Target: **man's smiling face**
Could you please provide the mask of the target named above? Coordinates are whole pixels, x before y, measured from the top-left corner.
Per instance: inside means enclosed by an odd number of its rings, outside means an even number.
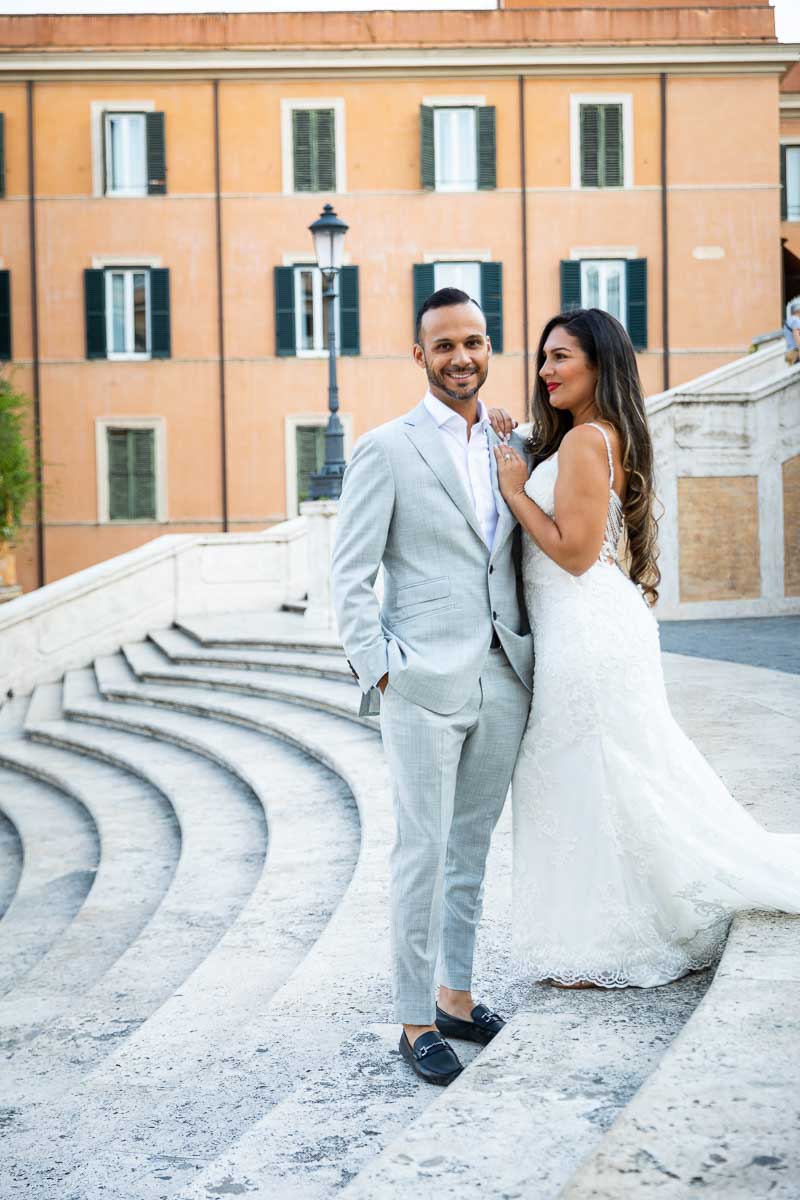
[[[452,408],[472,400],[477,394],[487,378],[491,346],[487,333],[484,315],[474,302],[427,310],[423,317],[420,332],[420,342],[414,346],[414,357],[417,364],[425,369],[432,394]]]

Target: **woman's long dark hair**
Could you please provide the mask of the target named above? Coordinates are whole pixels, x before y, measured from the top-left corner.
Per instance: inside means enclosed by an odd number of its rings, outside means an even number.
[[[533,424],[531,451],[541,461],[556,452],[574,422],[571,413],[552,407],[546,386],[539,373],[545,361],[544,346],[553,329],[560,326],[579,343],[591,367],[598,369],[598,378],[595,396],[599,417],[613,426],[620,437],[623,469],[629,475],[624,505],[628,568],[631,579],[640,586],[649,604],[656,604],[660,574],[658,567],[657,522],[654,513],[655,498],[653,448],[647,422],[643,391],[633,346],[624,327],[610,314],[593,307],[559,314],[547,322],[541,335],[536,358],[536,378],[532,396],[529,417]]]

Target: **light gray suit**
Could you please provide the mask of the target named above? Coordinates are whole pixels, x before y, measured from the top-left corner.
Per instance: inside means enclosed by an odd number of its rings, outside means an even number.
[[[388,672],[389,683],[381,703],[381,727],[393,781],[397,834],[392,856],[392,934],[396,1017],[408,1025],[433,1023],[435,962],[441,946],[439,982],[454,989],[470,988],[475,930],[480,915],[485,861],[492,832],[503,805],[529,709],[533,667],[533,648],[515,562],[518,538],[516,521],[499,493],[493,452],[489,456],[498,519],[491,555],[484,541],[472,501],[423,402],[407,415],[380,427],[359,440],[345,476],[332,569],[334,601],[345,651],[365,695],[361,711],[375,711],[378,681]],[[380,606],[373,587],[382,562],[385,573],[384,599]],[[491,649],[494,629],[502,648]]]

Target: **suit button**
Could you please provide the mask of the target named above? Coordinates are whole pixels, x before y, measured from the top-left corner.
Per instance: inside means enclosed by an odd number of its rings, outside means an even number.
[[[490,564],[489,568],[489,572],[490,576],[492,574],[494,570],[494,566]]]
[[[492,619],[495,620],[497,619],[497,615],[496,611],[493,611],[492,614]]]

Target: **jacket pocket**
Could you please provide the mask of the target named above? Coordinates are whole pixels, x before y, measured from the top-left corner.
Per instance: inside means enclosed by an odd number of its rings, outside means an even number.
[[[449,577],[439,577],[414,584],[405,585],[397,589],[394,608],[400,609],[413,605],[448,597],[451,591]]]

